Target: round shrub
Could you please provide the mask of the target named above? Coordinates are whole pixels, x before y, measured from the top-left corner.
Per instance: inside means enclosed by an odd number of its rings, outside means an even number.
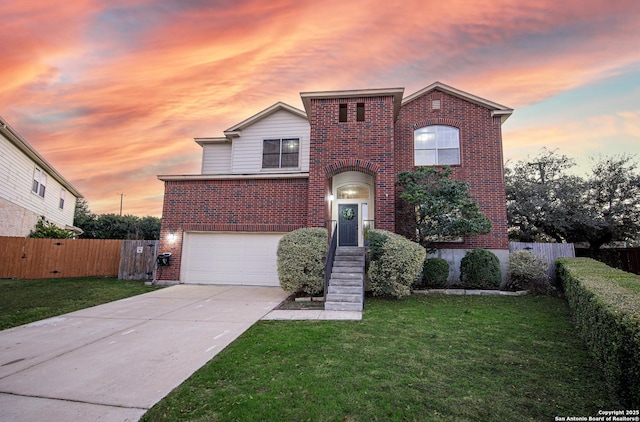
[[[324,286],[324,266],[327,254],[328,244],[327,246],[328,232],[323,228],[302,228],[286,234],[280,240],[277,252],[277,267],[280,284],[284,290],[296,293],[305,293],[311,295],[316,295],[322,293]]]
[[[423,267],[423,282],[425,287],[432,288],[442,288],[446,287],[450,270],[448,262],[444,259],[440,258],[430,258],[425,261]]]
[[[410,294],[410,287],[419,276],[427,252],[422,246],[399,235],[384,230],[369,230],[370,262],[368,273],[371,288],[375,296],[386,296],[396,298],[402,298]]]
[[[460,277],[464,287],[472,289],[498,289],[501,283],[501,272],[499,260],[495,254],[485,249],[475,249],[466,253],[461,261],[460,268]]]
[[[536,294],[545,294],[550,293],[553,289],[549,282],[549,277],[547,272],[548,264],[535,256],[531,251],[518,251],[510,254],[509,258],[508,279],[505,288],[508,290],[529,290],[529,292]]]

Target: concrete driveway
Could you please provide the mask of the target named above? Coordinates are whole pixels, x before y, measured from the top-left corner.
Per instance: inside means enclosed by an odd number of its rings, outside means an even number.
[[[67,314],[0,332],[0,421],[136,421],[151,407],[286,298],[287,294],[281,288],[230,286],[196,286],[178,285],[130,298]]]

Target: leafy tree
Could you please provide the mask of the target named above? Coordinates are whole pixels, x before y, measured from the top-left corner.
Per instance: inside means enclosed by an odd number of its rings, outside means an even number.
[[[147,216],[141,218],[138,223],[141,239],[151,240],[152,239],[159,239],[160,237],[161,219],[157,217]]]
[[[46,220],[44,216],[40,216],[36,224],[34,229],[30,232],[29,237],[32,238],[45,238],[62,239],[66,239],[73,238],[74,236],[73,232],[64,229],[59,227],[53,223]]]
[[[594,165],[586,186],[585,201],[586,214],[578,227],[579,231],[577,235],[590,243],[592,251],[611,241],[628,241],[637,238],[640,233],[640,175],[637,171],[637,165],[632,155],[624,154],[619,156],[609,157],[600,157]]]
[[[74,225],[82,229],[84,233],[79,237],[91,239],[159,239],[161,219],[156,217],[148,216],[142,218],[131,215],[104,214],[98,215],[92,213],[89,209],[87,202],[83,199],[79,199],[76,206],[76,210],[74,218]]]
[[[468,184],[451,178],[452,169],[446,166],[440,169],[432,167],[419,167],[412,171],[401,172],[398,176],[398,184],[404,189],[400,197],[405,200],[414,208],[417,233],[417,241],[430,252],[437,249],[436,242],[470,235],[485,234],[491,231],[491,222],[479,209],[476,201],[472,198],[468,188]]]
[[[630,241],[637,238],[640,231],[640,176],[633,156],[625,155],[599,158],[586,178],[569,175],[565,172],[574,166],[574,162],[566,156],[544,149],[542,153],[532,160],[519,162],[505,172],[507,192],[507,209],[511,239],[525,241],[588,242],[592,252],[611,241]]]
[[[577,210],[581,201],[580,193],[584,188],[584,181],[578,177],[567,175],[565,171],[576,165],[573,160],[564,155],[558,156],[555,151],[544,149],[539,155],[528,161],[519,161],[512,167],[505,170],[507,209],[510,237],[514,240],[528,242],[553,240],[557,242],[568,241]]]

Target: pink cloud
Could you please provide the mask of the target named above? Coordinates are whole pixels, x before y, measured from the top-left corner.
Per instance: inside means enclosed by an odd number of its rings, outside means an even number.
[[[299,91],[405,86],[407,95],[437,80],[512,107],[522,107],[573,88],[609,77],[640,61],[640,34],[636,29],[640,16],[635,2],[572,1],[560,3],[548,1],[520,4],[504,1],[434,1],[412,0],[399,4],[382,1],[361,2],[292,0],[195,3],[191,2],[130,1],[104,2],[85,0],[56,2],[15,1],[0,4],[0,14],[6,19],[1,37],[7,63],[0,71],[5,84],[0,89],[0,113],[86,195],[94,212],[114,212],[115,192],[127,191],[126,204],[143,215],[161,213],[162,184],[154,175],[199,172],[200,149],[191,138],[221,135],[221,131],[281,99],[300,108]],[[542,128],[543,134],[554,137],[553,128]],[[537,142],[530,138],[518,138],[525,142]]]

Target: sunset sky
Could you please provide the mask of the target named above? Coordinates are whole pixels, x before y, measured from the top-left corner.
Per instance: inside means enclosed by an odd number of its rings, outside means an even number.
[[[85,196],[93,213],[117,213],[124,192],[123,214],[161,216],[164,184],[155,178],[159,174],[194,174],[200,171],[201,149],[192,138],[222,136],[222,131],[280,100],[301,109],[300,91],[404,87],[406,96],[436,81],[516,109],[503,126],[505,159],[517,160],[538,154],[543,146],[575,158],[583,175],[594,154],[640,153],[640,2],[636,0],[473,0],[409,0],[396,2],[387,0],[0,0],[2,27],[0,34],[0,115]]]

